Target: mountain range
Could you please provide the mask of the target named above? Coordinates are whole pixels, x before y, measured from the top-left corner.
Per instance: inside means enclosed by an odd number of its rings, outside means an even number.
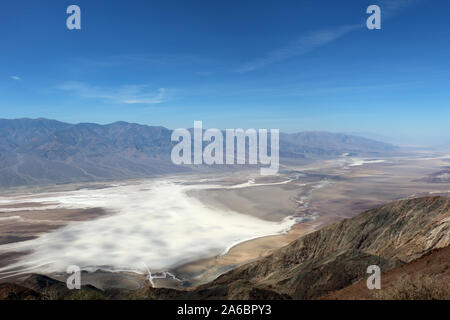
[[[71,124],[47,119],[0,119],[0,186],[7,187],[55,183],[62,183],[149,177],[156,175],[199,170],[195,167],[173,165],[170,159],[171,150],[175,143],[170,141],[172,130],[159,126],[150,126],[124,122],[117,122],[105,125],[90,123]],[[285,159],[311,159],[336,157],[346,153],[364,156],[377,156],[395,153],[399,148],[389,144],[351,135],[325,132],[302,132],[293,134],[280,133],[280,152],[281,162]]]

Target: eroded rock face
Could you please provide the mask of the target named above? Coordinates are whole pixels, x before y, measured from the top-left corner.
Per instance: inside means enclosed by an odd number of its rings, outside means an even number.
[[[334,291],[321,297],[320,299],[329,300],[356,300],[379,299],[390,299],[438,300],[450,300],[450,246],[443,248],[435,249],[415,260],[411,262],[390,270],[382,274],[382,290],[367,290],[365,278],[358,282],[341,290]]]

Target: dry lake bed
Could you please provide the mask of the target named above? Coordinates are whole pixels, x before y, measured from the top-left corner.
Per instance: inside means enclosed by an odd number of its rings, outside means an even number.
[[[231,173],[202,174],[100,183],[91,183],[3,190],[0,194],[0,281],[9,281],[20,278],[30,273],[43,273],[64,280],[67,267],[75,264],[85,271],[82,281],[100,287],[121,287],[133,289],[147,283],[150,274],[154,286],[189,287],[204,283],[237,266],[261,257],[307,233],[326,225],[394,200],[431,195],[450,195],[450,155],[365,159],[346,157],[330,160],[318,161],[308,165],[285,165],[276,177],[260,177],[258,171],[235,171]]]

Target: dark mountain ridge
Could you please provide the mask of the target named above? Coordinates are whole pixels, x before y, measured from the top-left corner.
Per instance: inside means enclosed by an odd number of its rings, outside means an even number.
[[[25,185],[78,182],[101,180],[139,178],[162,174],[185,172],[200,168],[187,166],[175,166],[170,159],[170,153],[175,143],[171,141],[171,130],[160,126],[150,126],[124,122],[119,122],[103,125],[91,123],[70,124],[54,120],[25,118],[13,120],[0,119],[0,186],[7,187]],[[304,132],[293,134],[280,134],[280,152],[281,162],[285,159],[311,159],[335,157],[347,153],[369,156],[376,156],[395,153],[398,149],[392,145],[350,135],[321,132]]]
[[[250,299],[256,290],[294,299],[313,299],[333,291],[344,288],[367,276],[366,270],[369,265],[378,265],[384,272],[419,258],[435,249],[450,246],[450,198],[442,197],[426,197],[398,201],[365,212],[353,218],[343,220],[302,237],[287,246],[276,251],[267,257],[252,263],[244,265],[221,276],[213,282],[197,288],[194,293],[200,297],[237,299]]]

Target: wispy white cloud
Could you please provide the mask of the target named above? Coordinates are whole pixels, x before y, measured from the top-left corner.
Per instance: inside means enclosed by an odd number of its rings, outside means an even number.
[[[14,75],[13,75],[9,77],[13,80],[17,80],[15,81],[21,80],[21,77]]]
[[[330,43],[340,38],[346,34],[361,27],[360,25],[348,25],[331,29],[314,32],[297,39],[287,46],[270,52],[265,56],[246,63],[243,67],[238,70],[240,72],[249,72],[266,66],[270,64],[278,62],[297,56],[305,54],[315,49]]]
[[[131,104],[157,104],[166,101],[166,88],[161,88],[154,90],[150,85],[131,85],[121,86],[115,89],[113,89],[95,86],[90,86],[80,82],[67,82],[57,87],[61,90],[69,91],[83,98],[101,99],[116,103]]]
[[[274,63],[280,62],[287,59],[305,54],[339,39],[352,31],[366,27],[362,24],[350,25],[342,26],[331,29],[313,32],[307,35],[298,38],[286,46],[270,52],[264,56],[248,62],[237,71],[243,73],[253,71]],[[382,19],[389,19],[394,17],[395,15],[408,8],[423,1],[424,0],[379,0],[379,4],[382,10]]]

